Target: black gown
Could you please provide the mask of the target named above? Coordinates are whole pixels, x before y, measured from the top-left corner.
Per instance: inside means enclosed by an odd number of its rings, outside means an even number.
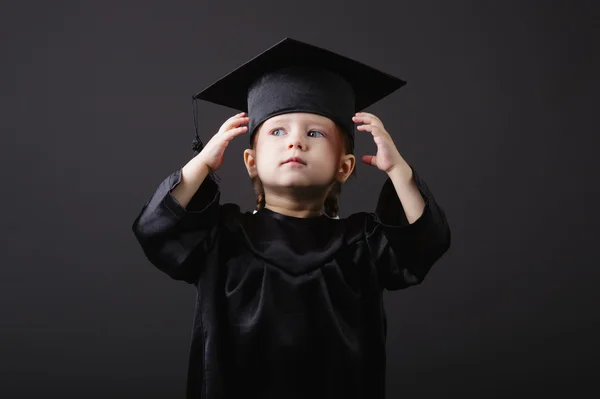
[[[424,212],[418,220],[409,224],[391,180],[387,179],[382,188],[375,213],[358,213],[342,219],[332,219],[325,215],[308,218],[295,218],[264,209],[256,213],[244,212],[235,204],[220,204],[219,186],[211,179],[206,179],[187,207],[183,208],[170,192],[181,180],[180,168],[166,178],[143,208],[133,225],[133,231],[149,261],[172,278],[197,285],[197,298],[191,343],[187,381],[187,398],[223,398],[364,398],[377,399],[385,397],[385,343],[387,326],[382,294],[384,289],[396,290],[420,283],[433,265],[450,247],[450,231],[444,212],[436,202],[423,180],[413,173],[417,185],[425,201]]]

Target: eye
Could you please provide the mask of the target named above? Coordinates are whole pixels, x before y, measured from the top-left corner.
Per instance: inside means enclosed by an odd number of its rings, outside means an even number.
[[[284,133],[286,132],[282,129],[278,128],[271,132],[272,135],[278,136],[281,135],[276,133],[278,132],[280,132]]]
[[[319,137],[318,135],[320,135],[322,137],[326,136],[324,135],[325,134],[319,131],[313,130],[308,133],[310,137]],[[318,134],[316,135],[318,136],[312,135],[310,134],[314,134],[312,133]]]

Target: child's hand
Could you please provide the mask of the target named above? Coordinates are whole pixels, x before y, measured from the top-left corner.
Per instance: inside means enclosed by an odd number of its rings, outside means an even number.
[[[213,172],[219,168],[223,164],[225,150],[231,140],[235,137],[247,131],[247,126],[240,126],[249,122],[249,118],[242,112],[231,117],[222,125],[218,132],[214,135],[197,156],[201,158],[205,165]]]
[[[396,147],[390,135],[385,129],[381,120],[374,115],[369,113],[359,112],[352,118],[355,123],[365,123],[362,125],[357,126],[357,130],[366,131],[371,132],[375,143],[377,146],[377,151],[376,155],[363,155],[360,160],[368,165],[375,166],[379,169],[388,173],[396,166],[404,164],[405,162]]]

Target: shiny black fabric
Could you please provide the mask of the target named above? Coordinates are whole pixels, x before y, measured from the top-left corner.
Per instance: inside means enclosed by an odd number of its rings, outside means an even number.
[[[391,181],[387,180],[383,186],[375,213],[357,213],[343,219],[331,219],[324,215],[310,218],[295,218],[264,209],[256,213],[243,212],[234,204],[221,204],[217,183],[206,179],[186,209],[182,208],[170,192],[180,182],[181,169],[164,180],[133,223],[133,231],[150,262],[174,279],[185,281],[197,286],[197,300],[190,352],[187,391],[187,398],[362,398],[377,399],[385,397],[385,360],[386,318],[382,297],[383,289],[396,290],[421,283],[433,264],[450,248],[450,230],[444,213],[423,181],[414,173],[415,180],[426,202],[423,215],[413,224],[409,224]]]
[[[248,132],[251,144],[258,126],[271,117],[285,113],[304,112],[322,115],[334,121],[348,136],[350,144],[349,153],[353,153],[354,141],[354,123],[351,118],[356,113],[355,102],[355,96],[352,86],[343,78],[337,74],[324,69],[295,66],[267,73],[253,83],[248,92],[248,114],[250,118],[248,126]]]

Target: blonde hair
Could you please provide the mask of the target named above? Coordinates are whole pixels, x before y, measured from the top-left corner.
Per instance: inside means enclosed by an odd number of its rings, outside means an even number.
[[[332,218],[339,218],[339,210],[340,196],[342,187],[342,183],[336,181],[328,193],[324,203],[324,211],[326,215]],[[266,203],[264,188],[260,180],[257,175],[256,177],[252,178],[252,182],[253,188],[257,197],[256,212],[264,208]],[[346,133],[336,124],[336,126],[342,138],[344,149],[346,154],[352,154],[350,140]],[[257,134],[260,128],[260,124],[256,129],[251,140],[251,145],[254,149]],[[351,172],[351,177],[356,175],[356,168]]]

